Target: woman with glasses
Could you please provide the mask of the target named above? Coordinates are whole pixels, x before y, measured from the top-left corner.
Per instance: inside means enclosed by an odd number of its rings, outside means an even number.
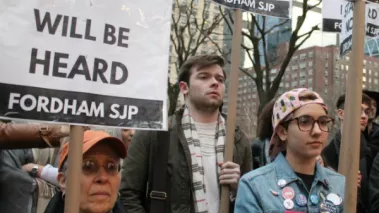
[[[123,142],[117,138],[113,137],[102,131],[88,130],[84,132],[82,172],[80,179],[80,200],[79,213],[125,213],[125,211],[118,201],[118,191],[120,184],[120,159],[125,158],[126,156],[126,148]],[[67,179],[67,160],[69,147],[69,143],[66,143],[61,150],[58,167],[59,167],[58,181],[62,192],[56,194],[52,199],[45,211],[45,213],[64,213],[64,203]]]
[[[251,172],[243,176],[240,181],[238,191],[235,207],[235,213],[278,212],[307,212],[311,213],[328,212],[343,212],[343,202],[345,178],[341,175],[319,165],[316,160],[320,154],[327,141],[328,133],[332,128],[334,120],[327,115],[327,108],[322,98],[316,93],[302,88],[292,90],[285,93],[278,98],[275,103],[272,116],[272,120],[274,132],[270,141],[270,156],[273,160],[272,163]]]

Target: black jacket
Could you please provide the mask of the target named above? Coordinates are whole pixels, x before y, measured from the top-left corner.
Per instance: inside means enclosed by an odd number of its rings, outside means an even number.
[[[358,191],[357,213],[364,213],[368,212],[368,208],[369,204],[368,199],[368,183],[370,172],[372,161],[372,154],[370,148],[368,147],[367,142],[363,134],[361,134],[360,149],[360,154],[359,169],[362,175],[361,187]],[[323,149],[322,155],[327,165],[334,169],[334,170],[338,171],[339,160],[339,156],[341,144],[341,134],[339,130],[335,136],[329,144]]]
[[[377,155],[374,160],[372,166],[369,181],[369,197],[370,209],[370,213],[375,213],[379,212],[379,155]]]
[[[365,136],[368,142],[368,144],[371,150],[373,158],[374,157],[375,157],[379,151],[379,124],[378,124],[374,122],[373,121],[372,128],[371,132],[368,133],[368,131],[366,128],[365,135]]]
[[[266,140],[262,140],[259,138],[258,138],[253,141],[251,146],[252,152],[252,157],[253,155],[252,161],[253,169],[256,169],[264,166],[270,162],[267,162],[265,150],[266,148]],[[266,139],[269,140],[271,139]]]
[[[64,213],[64,204],[65,206],[64,200],[62,196],[62,192],[60,190],[59,192],[54,195],[54,196],[50,201],[44,213]],[[117,201],[113,209],[112,208],[112,213],[126,213],[126,212],[121,204]]]
[[[0,150],[0,212],[9,213],[26,213],[30,210],[35,213],[33,202],[35,201],[33,197],[36,190],[36,184],[33,178],[26,172],[22,168],[22,166],[28,163],[34,163],[33,155],[31,149]]]

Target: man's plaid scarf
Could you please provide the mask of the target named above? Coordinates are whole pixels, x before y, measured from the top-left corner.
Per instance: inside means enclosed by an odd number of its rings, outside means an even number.
[[[193,183],[192,182],[192,187],[195,211],[197,213],[208,213],[208,204],[206,198],[206,186],[204,182],[204,172],[200,142],[196,128],[195,124],[189,112],[187,106],[185,108],[182,120],[182,126],[189,148],[191,155]],[[223,117],[219,115],[218,121],[216,129],[215,139],[216,151],[216,164],[223,163],[224,159],[224,155],[225,127],[225,121]],[[216,166],[218,169],[218,177],[220,174],[220,168],[217,164]]]

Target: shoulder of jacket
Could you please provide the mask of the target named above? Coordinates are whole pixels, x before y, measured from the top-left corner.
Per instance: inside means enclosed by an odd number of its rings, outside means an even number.
[[[331,178],[335,178],[340,179],[344,181],[345,181],[345,176],[343,176],[343,175],[332,170],[327,168],[321,167],[324,171],[327,176]]]
[[[245,145],[250,147],[251,145],[251,144],[246,135],[244,131],[237,125],[236,124],[235,130],[235,134],[234,138],[235,142],[240,142],[242,141]]]
[[[264,177],[267,175],[271,173],[275,172],[275,165],[272,163],[271,163],[257,169],[255,169],[245,174],[242,178],[250,182],[253,181],[261,179],[265,179],[268,177]]]

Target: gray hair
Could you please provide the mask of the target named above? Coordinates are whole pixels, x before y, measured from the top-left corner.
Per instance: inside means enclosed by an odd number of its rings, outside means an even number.
[[[63,174],[66,178],[67,174],[68,166],[68,162],[67,157],[64,161],[62,166],[59,170],[59,172],[63,173]]]

